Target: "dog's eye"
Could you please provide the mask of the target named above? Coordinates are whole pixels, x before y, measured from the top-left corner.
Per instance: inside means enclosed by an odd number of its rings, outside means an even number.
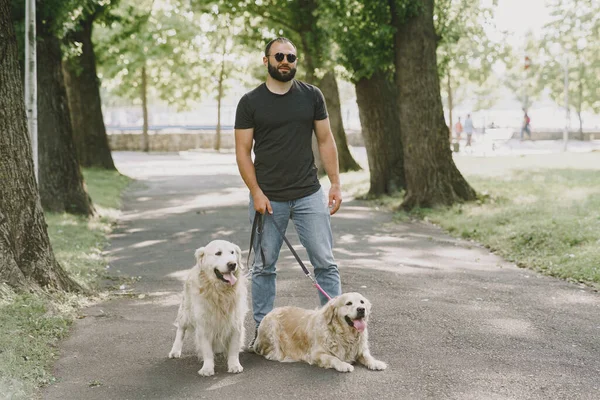
[[[231,254],[234,254],[234,251],[231,251]]]
[[[217,251],[219,252],[215,253],[215,255],[220,256],[222,255],[222,252],[221,251]]]
[[[362,304],[364,304],[364,301],[362,300],[359,302]]]
[[[346,306],[351,306],[352,304],[352,302],[350,301],[346,303]]]

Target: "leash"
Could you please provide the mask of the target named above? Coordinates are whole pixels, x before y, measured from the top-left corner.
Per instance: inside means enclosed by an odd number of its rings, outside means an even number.
[[[273,216],[272,221],[279,233],[301,267],[306,276],[310,279],[315,287],[329,300],[331,300],[331,298],[322,288],[315,279],[302,261],[297,253],[285,235],[285,233],[281,227],[277,223]],[[255,215],[252,231],[251,238],[250,247],[248,257],[248,261],[247,265],[249,265],[250,254],[253,247],[253,243],[255,235],[255,231],[257,231],[257,220],[261,219],[260,220],[260,233],[262,233],[264,225],[264,216],[257,211]],[[265,264],[265,259],[262,247],[259,241],[259,246],[263,263],[263,267]],[[250,271],[253,270],[249,268]]]
[[[252,227],[252,231],[251,233],[249,250],[246,264],[248,267],[248,276],[252,275],[253,269],[250,263],[250,257],[252,252],[254,240],[256,233],[260,236],[262,234],[264,223],[263,215],[258,212],[256,212]],[[259,248],[263,266],[265,265],[265,259],[264,252],[261,245],[259,240]]]

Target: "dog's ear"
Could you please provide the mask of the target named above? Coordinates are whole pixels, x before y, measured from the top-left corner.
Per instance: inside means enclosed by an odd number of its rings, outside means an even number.
[[[195,257],[197,261],[198,264],[200,264],[203,260],[205,253],[205,248],[203,247],[199,248],[195,251]]]
[[[324,305],[324,318],[327,324],[330,326],[337,314],[337,297],[333,299],[328,301],[329,302]]]
[[[242,252],[240,247],[236,245],[234,245],[234,247],[236,254],[237,259],[237,263],[240,268],[240,269],[244,269],[244,266],[242,260]]]

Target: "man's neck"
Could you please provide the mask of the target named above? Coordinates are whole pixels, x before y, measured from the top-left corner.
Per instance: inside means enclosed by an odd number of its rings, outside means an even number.
[[[293,84],[293,79],[287,82],[282,82],[277,80],[273,78],[269,75],[267,78],[266,85],[269,90],[273,93],[280,94],[284,94],[288,92],[291,88]]]

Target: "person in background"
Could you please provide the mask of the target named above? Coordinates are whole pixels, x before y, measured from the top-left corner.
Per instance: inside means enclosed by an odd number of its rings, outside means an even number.
[[[526,109],[523,109],[524,114],[522,124],[520,135],[520,141],[524,140],[524,133],[526,132],[528,136],[528,137],[531,141],[531,139],[530,118],[527,113]]]
[[[472,142],[472,137],[474,130],[473,122],[472,121],[471,116],[472,115],[468,114],[464,124],[464,132],[466,133],[467,137],[467,141],[466,146],[471,146]]]
[[[458,120],[459,121],[455,124],[454,129],[456,135],[456,139],[459,140],[460,140],[462,132],[463,132],[463,126],[461,122],[461,117],[459,117]]]

